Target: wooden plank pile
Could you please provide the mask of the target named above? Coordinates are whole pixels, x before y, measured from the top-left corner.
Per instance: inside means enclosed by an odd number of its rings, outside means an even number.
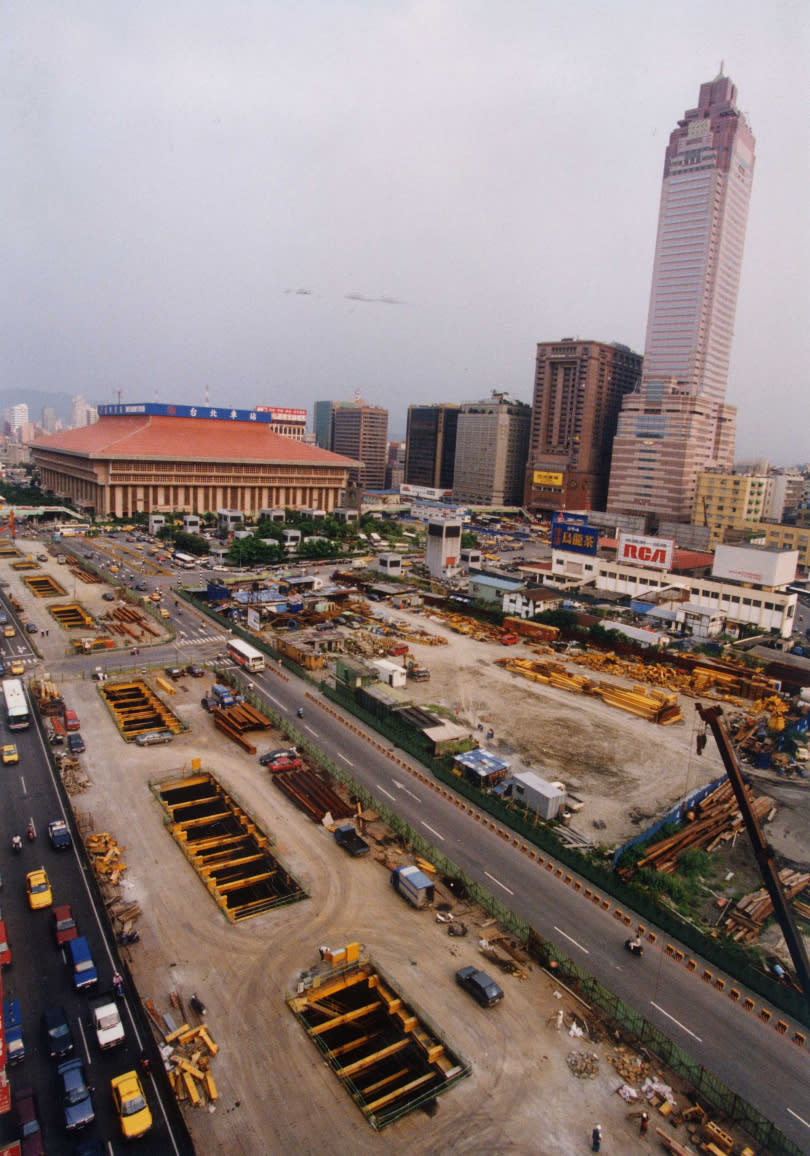
[[[165,1046],[170,1049],[166,1058],[169,1079],[179,1102],[188,1102],[194,1107],[217,1102],[218,1092],[210,1066],[220,1047],[212,1038],[205,1023],[193,1028],[186,1023],[164,1036]]]
[[[85,839],[85,846],[95,874],[102,880],[107,879],[113,886],[119,881],[120,877],[126,870],[127,866],[122,857],[125,848],[118,844],[114,838],[106,832],[89,834]]]
[[[681,856],[690,849],[702,849],[710,852],[722,842],[730,840],[742,828],[743,822],[730,782],[726,778],[690,812],[684,825],[678,832],[648,845],[645,854],[624,877],[629,877],[636,868],[647,867],[665,874],[673,874]],[[775,808],[772,799],[767,796],[755,796],[751,787],[746,787],[750,805],[760,823],[772,816]]]
[[[773,903],[766,890],[762,888],[741,898],[724,918],[724,926],[727,934],[737,942],[749,943],[757,939],[765,922],[773,914]],[[810,874],[784,868],[778,873],[787,902],[795,899],[810,883]]]
[[[62,754],[61,757],[57,756],[57,768],[62,782],[68,794],[72,797],[82,793],[90,787],[91,783],[78,759],[72,755]]]

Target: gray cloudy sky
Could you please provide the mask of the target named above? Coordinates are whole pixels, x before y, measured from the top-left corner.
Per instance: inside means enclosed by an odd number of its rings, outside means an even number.
[[[0,137],[3,290],[0,386],[79,392],[94,400],[202,402],[206,386],[215,405],[296,405],[360,394],[391,412],[390,437],[403,436],[408,403],[476,400],[497,386],[531,401],[535,342],[562,336],[617,340],[643,351],[663,155],[669,132],[724,59],[757,138],[757,157],[728,400],[739,407],[738,456],[766,455],[779,465],[810,458],[806,418],[810,353],[810,139],[807,97],[810,9],[804,0],[598,3],[456,0],[362,3],[319,0],[155,0],[55,3],[9,0],[2,6]]]

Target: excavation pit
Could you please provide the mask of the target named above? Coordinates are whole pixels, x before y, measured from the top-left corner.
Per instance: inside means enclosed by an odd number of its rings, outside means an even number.
[[[203,772],[188,777],[157,784],[155,790],[169,818],[171,833],[197,872],[207,889],[229,920],[235,922],[254,917],[280,906],[306,898],[305,891],[272,854],[270,839],[258,826],[253,818],[236,803],[213,775]]]
[[[92,618],[79,603],[49,606],[48,611],[62,628],[67,631],[79,629],[86,630],[93,629],[95,624]]]
[[[23,579],[25,584],[37,598],[62,597],[66,596],[67,592],[57,581],[48,575],[42,575],[33,577],[27,577]]]
[[[108,682],[100,684],[99,689],[101,694],[111,711],[118,729],[125,741],[132,742],[140,735],[158,731],[167,731],[176,735],[185,729],[184,724],[158,697],[142,679],[123,682]]]
[[[454,1053],[422,1015],[409,1005],[371,959],[359,959],[359,945],[351,944],[342,950],[325,954],[328,962],[302,974],[297,995],[288,998],[288,1005],[372,1127],[378,1131],[414,1110],[422,1108],[470,1074],[471,1065]]]

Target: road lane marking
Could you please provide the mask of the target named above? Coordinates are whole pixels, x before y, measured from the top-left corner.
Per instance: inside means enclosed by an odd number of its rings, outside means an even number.
[[[810,1128],[810,1123],[802,1117],[800,1116],[788,1107],[787,1110],[791,1115],[806,1127]]]
[[[663,1015],[674,1023],[699,1043],[703,1042],[701,1038],[694,1033],[683,1024],[667,1012],[659,1005],[653,1001],[651,1001],[651,1005],[657,1009]]]
[[[339,752],[339,757],[351,767],[354,767],[355,764],[344,755]]]
[[[85,1057],[85,1064],[88,1068],[90,1065],[90,1056],[84,1029],[80,1016],[77,1020],[77,1024],[82,1040],[82,1046]]]
[[[394,779],[392,781],[395,786],[413,799],[421,804],[421,798],[402,783]]]
[[[377,786],[380,791],[393,801],[396,801],[396,797],[390,792],[384,788],[378,782]]]
[[[20,775],[20,779],[22,794],[24,797],[27,796],[27,789],[24,776]]]
[[[313,736],[317,738],[318,736],[318,732],[307,724],[305,724],[305,729],[310,732]]]
[[[590,954],[589,950],[587,949],[581,944],[566,933],[556,925],[554,925],[554,930],[555,930],[566,939],[586,954]]]
[[[442,835],[427,823],[423,821],[420,821],[425,828],[442,841],[445,841],[444,836]]]
[[[487,871],[485,871],[485,875],[509,894],[514,896],[514,892],[510,889],[503,883],[494,876]]]
[[[286,709],[283,704],[268,692],[264,691],[265,696],[282,710]]]

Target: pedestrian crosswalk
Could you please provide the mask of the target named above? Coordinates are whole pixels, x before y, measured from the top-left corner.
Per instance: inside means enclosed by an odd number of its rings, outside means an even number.
[[[219,644],[224,644],[224,639],[222,634],[206,630],[197,630],[188,633],[181,631],[177,632],[173,645],[181,647],[187,647],[198,646],[213,642]]]

